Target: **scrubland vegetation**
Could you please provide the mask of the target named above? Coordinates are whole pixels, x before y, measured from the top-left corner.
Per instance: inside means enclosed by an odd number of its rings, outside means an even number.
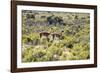
[[[61,12],[39,11],[35,11],[23,10],[22,13],[22,62],[37,62],[54,61],[72,60],[85,60],[90,58],[90,15],[87,13],[77,13],[65,12]]]

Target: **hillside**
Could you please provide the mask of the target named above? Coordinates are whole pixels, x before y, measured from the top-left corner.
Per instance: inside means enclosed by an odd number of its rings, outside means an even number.
[[[90,17],[89,13],[84,13],[60,12],[41,11],[23,10],[22,13],[22,61],[25,62],[37,62],[50,61],[54,61],[71,60],[82,60],[89,59],[90,57],[90,34]]]

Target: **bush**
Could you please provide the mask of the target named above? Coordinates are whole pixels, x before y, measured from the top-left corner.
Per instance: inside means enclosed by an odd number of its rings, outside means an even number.
[[[34,49],[32,56],[33,54],[33,61],[43,61],[43,58],[46,53],[46,50],[41,48],[39,49]]]
[[[32,48],[26,48],[28,49],[24,49],[24,51],[22,53],[22,58],[23,56],[22,61],[25,62],[32,62],[33,58],[33,54],[32,56],[33,52]]]
[[[61,56],[60,55],[60,60],[72,60],[73,54],[70,52],[63,52]]]

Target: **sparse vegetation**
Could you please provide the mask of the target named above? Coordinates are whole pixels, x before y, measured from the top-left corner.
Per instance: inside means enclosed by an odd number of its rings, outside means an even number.
[[[63,12],[59,12],[41,11],[35,11],[23,10],[22,13],[22,61],[25,62],[37,62],[50,61],[54,61],[71,60],[82,60],[89,59],[90,57],[90,43],[89,45],[90,39],[90,25],[89,27],[90,21],[90,15],[87,13],[79,13]]]

